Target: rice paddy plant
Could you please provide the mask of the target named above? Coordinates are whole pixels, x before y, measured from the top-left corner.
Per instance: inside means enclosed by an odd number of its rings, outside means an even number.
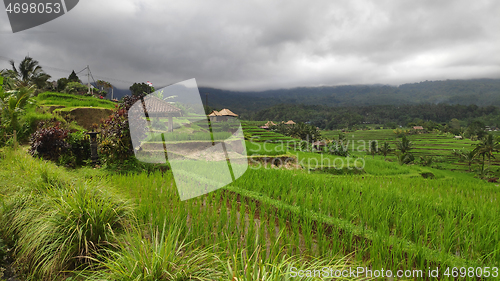
[[[474,179],[464,180],[455,180],[451,179],[430,181],[425,179],[413,178],[411,182],[399,177],[388,178],[351,176],[330,178],[320,175],[312,175],[297,171],[281,171],[261,169],[256,171],[249,171],[234,184],[242,190],[247,190],[279,200],[291,208],[298,205],[321,216],[338,218],[359,229],[359,234],[368,238],[372,233],[386,237],[364,247],[378,247],[382,251],[387,251],[388,242],[387,237],[396,241],[406,241],[411,243],[414,253],[409,255],[408,266],[418,258],[418,264],[423,262],[423,256],[435,262],[456,261],[473,264],[480,260],[482,265],[497,265],[499,260],[498,249],[498,227],[499,207],[497,206],[498,190]],[[355,241],[352,237],[343,242],[347,252],[356,250]],[[436,260],[436,255],[439,251],[445,254]],[[299,217],[303,216],[304,211],[296,211]],[[387,255],[383,253],[378,259],[384,260]],[[322,201],[320,209],[319,204],[311,203]]]
[[[185,201],[175,199],[164,201],[163,196],[153,193],[146,189],[156,189],[152,183],[159,184],[168,184],[172,179],[168,173],[163,175],[154,173],[148,176],[140,175],[120,175],[119,178],[128,178],[118,182],[123,184],[121,188],[135,195],[140,212],[146,212],[148,207],[150,214],[161,205],[165,205],[165,216],[176,217],[184,208],[188,214],[187,218],[178,219],[182,225],[181,236],[186,243],[193,243],[196,247],[209,248],[209,252],[217,255],[220,261],[218,270],[225,276],[220,280],[228,280],[235,276],[239,278],[254,278],[264,272],[278,272],[278,275],[265,275],[267,279],[258,280],[287,280],[283,273],[290,272],[290,266],[294,265],[298,268],[314,267],[313,261],[323,265],[339,259],[329,260],[305,257],[298,246],[300,231],[296,235],[289,230],[288,214],[277,215],[279,223],[283,225],[280,229],[283,235],[279,237],[275,234],[265,234],[276,232],[275,227],[268,227],[274,224],[275,216],[279,210],[265,206],[256,200],[248,200],[236,193],[225,190],[219,190],[212,193]],[[158,227],[157,220],[150,216],[142,215],[142,223]],[[257,264],[253,253],[259,253],[260,260]],[[174,187],[164,187],[169,192],[176,192]],[[293,264],[287,254],[288,250],[293,258]],[[230,210],[223,211],[225,203]],[[214,229],[222,229],[227,231],[214,231]],[[138,190],[140,184],[144,189]],[[274,235],[274,239],[270,239],[271,235]],[[279,246],[283,250],[276,250]],[[277,246],[273,246],[275,241]],[[225,220],[226,224],[222,225]]]
[[[332,260],[294,255],[290,256],[286,254],[284,246],[280,248],[279,237],[272,245],[272,255],[267,259],[265,249],[260,245],[256,245],[254,252],[246,249],[231,249],[231,255],[227,261],[221,261],[222,267],[225,274],[226,280],[253,281],[257,280],[262,281],[315,280],[327,280],[335,275],[330,276],[330,272],[341,271],[347,268],[346,266],[347,260],[339,259],[332,259]],[[341,277],[334,280],[361,280],[364,278],[347,278]],[[328,269],[325,274],[325,268]],[[301,270],[301,275],[298,274]]]

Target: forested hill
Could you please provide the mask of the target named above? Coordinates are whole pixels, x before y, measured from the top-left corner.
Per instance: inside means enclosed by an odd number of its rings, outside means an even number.
[[[381,124],[387,127],[395,127],[399,125],[405,126],[412,125],[423,125],[423,122],[431,121],[438,124],[448,123],[454,118],[464,126],[466,126],[474,121],[478,121],[487,126],[500,127],[500,108],[495,106],[489,106],[481,107],[474,105],[464,105],[432,104],[403,105],[384,105],[332,107],[319,105],[309,105],[281,104],[251,114],[248,118],[252,120],[258,120],[262,121],[273,120],[275,121],[292,120],[296,122],[307,122],[324,129],[350,128],[355,125]]]
[[[468,80],[428,81],[397,86],[379,85],[354,85],[319,87],[305,87],[286,89],[271,90],[256,92],[231,91],[202,87],[198,89],[204,103],[208,92],[208,105],[215,108],[230,108],[233,112],[250,114],[279,104],[294,104],[336,106],[400,105],[405,104],[437,103],[469,105],[474,104],[480,106],[495,105],[500,106],[500,79],[474,79]]]

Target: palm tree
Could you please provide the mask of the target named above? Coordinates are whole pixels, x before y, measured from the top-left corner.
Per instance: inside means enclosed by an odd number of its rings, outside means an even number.
[[[17,88],[34,86],[39,89],[43,89],[45,86],[47,81],[51,76],[45,73],[42,68],[37,61],[30,57],[26,56],[16,69],[15,63],[12,59],[10,62],[12,69],[11,70],[7,70],[2,73],[4,76],[13,79],[15,82],[15,87]]]
[[[477,151],[473,150],[468,150],[464,149],[460,151],[459,156],[460,158],[468,163],[469,170],[468,170],[470,173],[471,169],[471,165],[472,163],[475,159],[477,155]]]
[[[397,149],[399,149],[400,150],[402,154],[406,154],[408,152],[412,149],[413,143],[408,139],[407,138],[405,134],[400,141],[396,143]]]
[[[378,153],[378,142],[376,141],[370,141],[370,151],[372,155],[372,156],[374,160],[374,156],[377,151]]]
[[[393,150],[390,146],[390,144],[386,142],[384,142],[383,146],[379,148],[379,150],[384,156],[384,160],[385,160],[387,155]]]
[[[496,140],[492,134],[488,134],[480,143],[476,145],[476,147],[474,150],[477,155],[482,155],[483,161],[482,169],[484,170],[485,158],[486,156],[488,159],[489,163],[488,167],[491,163],[490,163],[491,158],[495,158],[493,154],[495,152],[496,152],[500,151],[500,145],[497,140]]]

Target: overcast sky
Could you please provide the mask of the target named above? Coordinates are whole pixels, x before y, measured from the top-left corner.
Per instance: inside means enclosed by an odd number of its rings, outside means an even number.
[[[156,87],[196,77],[198,85],[237,90],[257,90],[308,86],[381,83],[394,85],[430,80],[481,78],[500,78],[500,1],[415,0],[373,1],[331,1],[249,0],[245,1],[223,0],[198,1],[186,0],[167,1],[163,0],[80,0],[79,4],[67,14],[40,26],[13,34],[5,10],[0,11],[0,69],[10,67],[5,58],[12,58],[18,63],[28,54],[39,62],[53,78],[67,77],[71,70],[79,71],[88,64],[96,80],[105,77],[121,80],[108,80],[117,87],[127,88],[134,82],[151,81]],[[83,75],[78,75],[86,82]]]

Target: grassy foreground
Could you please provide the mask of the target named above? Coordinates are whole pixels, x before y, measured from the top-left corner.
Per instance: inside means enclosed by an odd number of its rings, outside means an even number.
[[[288,245],[281,232],[269,227],[276,221],[269,216],[260,215],[261,220],[252,219],[257,205],[251,201],[242,201],[233,193],[221,190],[193,200],[180,201],[170,173],[115,175],[89,169],[71,172],[47,162],[32,158],[21,150],[13,151],[8,149],[0,153],[0,192],[1,196],[0,223],[2,237],[12,250],[15,261],[14,266],[24,280],[290,280],[296,271],[328,268],[334,270],[342,270],[355,265],[343,257],[325,258],[315,258],[295,246]],[[303,277],[292,280],[321,280],[313,277]]]

